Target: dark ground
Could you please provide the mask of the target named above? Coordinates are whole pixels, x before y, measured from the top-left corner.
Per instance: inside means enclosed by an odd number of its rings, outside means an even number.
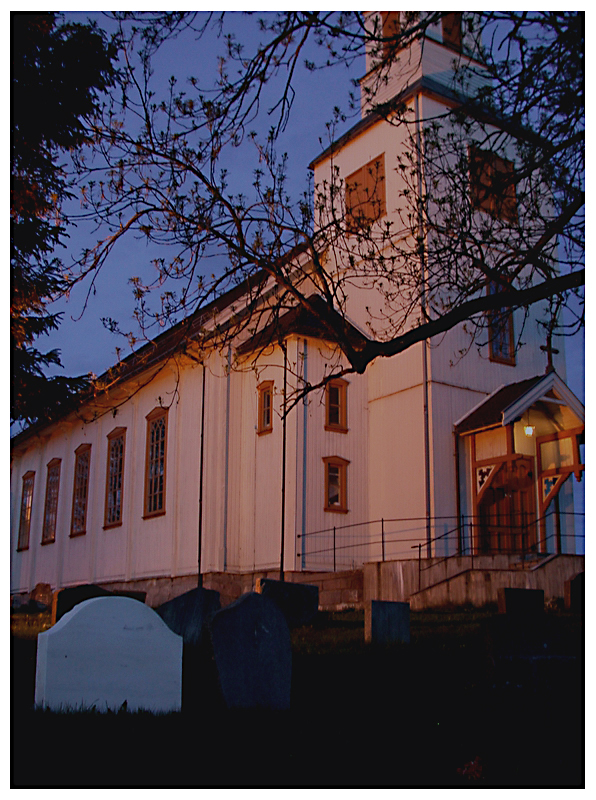
[[[412,644],[380,648],[364,644],[362,613],[319,614],[315,624],[293,632],[292,711],[279,713],[233,712],[224,710],[207,661],[185,652],[183,711],[177,714],[61,714],[33,710],[36,645],[33,628],[12,631],[12,725],[11,776],[13,788],[42,787],[214,787],[350,788],[361,787],[559,787],[582,788],[584,779],[583,618],[561,613],[547,614],[543,624],[519,637],[513,652],[503,644],[502,618],[470,611],[457,613],[412,612]],[[536,643],[544,638],[546,658],[535,658]],[[199,683],[213,688],[200,694],[191,690]],[[203,670],[203,681],[189,680]]]

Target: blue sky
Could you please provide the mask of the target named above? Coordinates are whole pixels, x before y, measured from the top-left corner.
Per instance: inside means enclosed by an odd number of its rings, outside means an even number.
[[[63,323],[55,334],[40,340],[39,347],[56,347],[61,350],[63,368],[58,374],[76,375],[91,372],[99,374],[117,360],[115,348],[120,347],[126,354],[126,342],[105,330],[100,317],[114,317],[126,327],[133,309],[132,294],[129,279],[132,275],[147,275],[152,254],[143,240],[131,237],[122,239],[94,285],[94,292],[85,303],[89,282],[75,287],[68,300],[55,303],[55,310],[64,311]],[[278,145],[278,152],[288,152],[290,186],[294,199],[307,187],[307,164],[326,144],[326,125],[336,104],[347,111],[349,94],[353,87],[350,82],[364,73],[363,59],[348,71],[343,67],[322,70],[312,74],[304,70],[296,82],[297,93],[290,122]],[[156,78],[163,89],[171,73],[175,74],[182,84],[189,74],[197,74],[206,84],[210,74],[214,76],[218,56],[224,44],[212,35],[196,43],[191,35],[164,45],[156,61]],[[584,399],[584,334],[566,341],[569,385],[580,398]],[[60,252],[66,264],[70,253],[76,254],[97,236],[87,222],[71,230],[67,249]],[[259,37],[254,20],[237,11],[228,17],[228,23],[242,39],[254,44]],[[231,153],[228,163],[231,179],[239,187],[252,181],[252,168],[248,169],[237,153]],[[103,15],[85,12],[69,12],[68,16],[82,21],[91,15],[106,25]],[[263,114],[260,123],[262,131],[267,129],[270,119]],[[349,128],[357,119],[351,116],[343,125],[343,130]]]

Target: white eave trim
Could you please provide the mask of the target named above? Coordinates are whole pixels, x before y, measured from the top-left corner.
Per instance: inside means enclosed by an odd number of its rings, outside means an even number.
[[[581,402],[554,371],[549,373],[533,387],[509,406],[502,413],[502,425],[504,426],[512,423],[521,417],[523,413],[535,403],[541,400],[546,393],[552,390],[562,401],[584,424],[585,420],[585,408]]]

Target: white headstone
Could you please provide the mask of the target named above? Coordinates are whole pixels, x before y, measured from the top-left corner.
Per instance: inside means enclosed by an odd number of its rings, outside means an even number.
[[[142,709],[157,712],[177,711],[181,709],[182,661],[183,638],[174,634],[151,608],[135,600],[124,597],[97,597],[80,603],[62,617],[56,625],[38,636],[35,700],[36,706],[58,710],[95,708],[101,711],[120,709],[126,700],[127,711]]]

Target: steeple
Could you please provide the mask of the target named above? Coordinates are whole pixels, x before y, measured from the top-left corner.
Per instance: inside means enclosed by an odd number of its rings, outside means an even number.
[[[366,13],[366,26],[372,36],[367,48],[366,59],[366,74],[360,79],[361,99],[361,116],[365,117],[374,104],[385,103],[398,96],[408,89],[426,88],[447,97],[469,90],[475,92],[485,81],[481,65],[473,56],[471,36],[464,31],[462,12],[450,12],[428,25],[423,37],[400,46],[399,42],[393,43],[391,38],[408,29],[431,12],[372,11]]]

